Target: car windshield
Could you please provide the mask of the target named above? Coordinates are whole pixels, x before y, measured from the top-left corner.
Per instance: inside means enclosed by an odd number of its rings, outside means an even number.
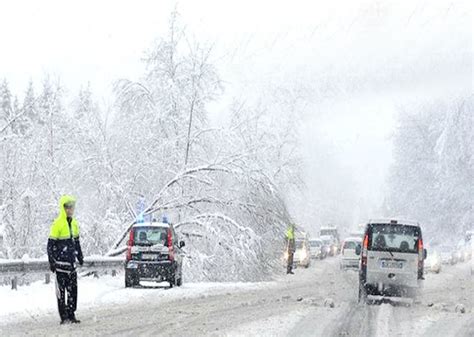
[[[344,244],[344,249],[355,249],[357,245],[358,244],[354,241],[346,241]]]
[[[321,246],[321,242],[319,241],[310,241],[310,246],[313,247],[319,247]]]
[[[369,236],[369,250],[378,251],[389,251],[411,253],[418,253],[418,240],[420,237],[420,233],[419,228],[415,226],[391,224],[372,224]]]
[[[167,242],[168,229],[164,227],[140,226],[134,228],[134,245],[141,246],[148,246],[160,244],[166,246]]]
[[[304,247],[304,241],[296,241],[295,245],[297,249],[300,249]]]

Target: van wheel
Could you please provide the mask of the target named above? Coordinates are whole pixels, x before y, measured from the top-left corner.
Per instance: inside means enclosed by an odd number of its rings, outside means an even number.
[[[181,287],[182,283],[182,277],[181,277],[179,278],[178,278],[176,282],[176,286]]]

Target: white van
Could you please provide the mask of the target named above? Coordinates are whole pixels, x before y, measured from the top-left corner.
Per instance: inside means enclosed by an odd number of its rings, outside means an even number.
[[[343,242],[341,246],[340,269],[344,270],[349,269],[358,269],[359,265],[360,253],[358,256],[356,253],[356,248],[361,246],[361,239],[357,237],[353,237],[349,238],[346,238]]]
[[[422,231],[418,223],[396,220],[373,220],[366,225],[362,247],[357,249],[357,253],[361,255],[359,273],[359,301],[371,301],[386,297],[413,297],[423,278],[423,266],[427,251],[423,247]]]

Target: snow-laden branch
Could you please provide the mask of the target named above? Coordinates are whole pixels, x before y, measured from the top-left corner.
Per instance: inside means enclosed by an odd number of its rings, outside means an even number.
[[[202,220],[208,220],[210,219],[221,220],[231,225],[241,232],[245,232],[252,236],[255,236],[255,233],[253,229],[247,226],[243,226],[233,219],[223,214],[219,213],[205,213],[194,216],[193,220],[177,223],[174,228],[178,228],[187,224],[193,223],[197,223],[202,224]]]
[[[173,186],[182,180],[188,178],[195,179],[194,174],[205,172],[217,172],[230,173],[233,171],[220,164],[209,164],[195,167],[187,169],[177,174],[165,184],[148,207],[147,206],[142,214],[147,215],[152,214],[165,193]],[[112,249],[115,249],[119,246],[135,223],[135,220],[128,225],[114,245]]]

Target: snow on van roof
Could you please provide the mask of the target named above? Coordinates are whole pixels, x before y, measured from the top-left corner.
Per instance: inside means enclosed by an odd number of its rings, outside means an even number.
[[[368,223],[371,224],[390,224],[396,221],[397,224],[408,225],[418,226],[419,228],[420,224],[416,221],[403,219],[395,218],[384,218],[380,219],[370,219]]]

